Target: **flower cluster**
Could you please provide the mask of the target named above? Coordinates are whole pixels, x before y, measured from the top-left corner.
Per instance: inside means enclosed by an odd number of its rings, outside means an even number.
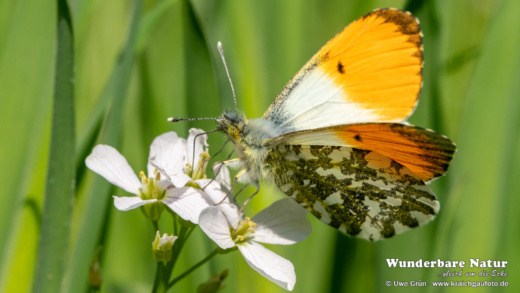
[[[208,155],[207,148],[207,136],[201,129],[191,129],[188,139],[179,138],[175,132],[169,132],[156,137],[151,145],[147,169],[148,177],[142,170],[139,174],[140,181],[125,159],[117,150],[107,145],[97,145],[86,159],[86,164],[88,168],[102,176],[111,183],[136,196],[126,197],[114,196],[114,205],[118,210],[127,211],[144,205],[144,213],[154,221],[158,220],[165,205],[182,218],[197,225],[200,212],[205,208],[219,202],[226,197],[226,193],[222,191],[221,184],[229,185],[229,174],[228,168],[222,168],[221,172],[228,174],[223,181],[206,179],[206,168]],[[222,174],[219,178],[225,178]],[[196,135],[201,135],[196,139]]]
[[[230,175],[225,165],[218,163],[212,167],[216,178],[208,179],[206,171],[210,156],[208,152],[207,136],[201,129],[191,129],[187,140],[179,137],[175,132],[165,133],[155,138],[151,145],[148,159],[147,174],[141,171],[136,175],[124,157],[113,147],[106,145],[97,145],[86,159],[87,167],[102,176],[111,183],[134,195],[132,196],[114,196],[114,205],[118,210],[126,211],[141,207],[144,214],[156,223],[166,207],[181,218],[194,224],[199,224],[201,229],[223,250],[238,248],[249,265],[262,275],[287,290],[292,290],[296,280],[294,268],[291,262],[267,249],[259,243],[278,244],[293,244],[306,238],[310,233],[311,228],[306,218],[306,211],[290,199],[279,200],[253,217],[245,217],[238,206],[228,200],[227,196],[230,190]],[[158,262],[166,263],[171,259],[172,247],[183,240],[176,241],[178,237],[165,235],[161,238],[158,230],[153,246],[153,255]]]

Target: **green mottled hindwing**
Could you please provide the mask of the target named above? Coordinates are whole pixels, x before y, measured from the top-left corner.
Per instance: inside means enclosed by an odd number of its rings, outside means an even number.
[[[264,163],[263,167],[281,190],[295,200],[323,222],[347,234],[373,241],[389,237],[433,220],[439,209],[439,204],[435,196],[425,183],[405,167],[394,161],[375,152],[346,147],[329,146],[287,145],[280,144],[271,148]]]

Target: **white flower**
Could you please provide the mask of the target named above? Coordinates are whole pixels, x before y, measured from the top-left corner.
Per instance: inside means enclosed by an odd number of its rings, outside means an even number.
[[[207,179],[206,173],[208,154],[207,136],[202,129],[191,128],[187,140],[180,138],[173,132],[167,133],[156,138],[152,144],[149,157],[148,170],[152,170],[156,168],[170,180],[175,187],[179,188],[187,186],[195,187],[197,189],[203,189],[206,194],[216,203],[220,202],[226,196],[230,183],[230,179],[229,170],[224,166],[221,168],[214,180]],[[153,147],[155,142],[158,147]],[[223,192],[223,187],[228,189]]]
[[[203,210],[200,216],[199,225],[204,232],[223,249],[227,249],[237,246],[248,264],[259,273],[273,282],[288,290],[293,290],[296,279],[293,263],[267,249],[257,242],[272,244],[278,244],[289,245],[303,240],[311,233],[311,227],[306,218],[306,211],[291,199],[287,198],[276,202],[256,215],[251,219],[242,217],[236,206],[228,203],[223,203],[218,206],[211,206]]]
[[[215,175],[215,180],[220,183],[221,188],[226,194],[231,191],[231,186],[230,173],[228,168],[221,162],[217,162],[213,165],[212,170]]]
[[[116,208],[122,211],[130,210],[145,205],[145,214],[154,220],[158,220],[164,204],[184,219],[197,223],[201,211],[208,206],[213,205],[224,198],[226,193],[222,191],[218,182],[203,178],[206,172],[200,168],[205,168],[202,158],[205,154],[201,156],[202,150],[206,151],[205,136],[195,146],[195,153],[193,153],[193,138],[191,145],[191,152],[187,152],[186,140],[179,138],[175,132],[169,132],[159,136],[151,143],[148,167],[148,177],[141,171],[138,178],[124,157],[112,147],[107,145],[97,145],[86,159],[86,164],[88,168],[102,176],[111,183],[135,195],[130,197],[122,197],[114,196],[114,204]],[[189,180],[182,180],[172,181],[171,178],[181,178],[180,174],[168,172],[174,170],[182,170],[188,161],[187,154],[196,155],[199,168],[195,171],[202,177],[195,180],[188,176]],[[203,131],[191,129],[190,134],[195,132],[199,133]],[[203,192],[202,187],[206,187]]]

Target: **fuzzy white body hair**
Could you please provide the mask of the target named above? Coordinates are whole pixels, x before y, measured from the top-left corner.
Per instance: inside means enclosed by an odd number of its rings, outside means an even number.
[[[268,154],[269,150],[264,144],[264,141],[278,136],[282,133],[281,129],[275,125],[272,121],[261,118],[253,119],[248,121],[244,116],[235,112],[225,111],[217,120],[218,128],[223,131],[233,144],[235,150],[238,154],[240,159],[238,164],[227,165],[233,168],[239,168],[246,171],[240,178],[240,182],[249,183],[258,185],[260,180],[265,179],[269,179],[270,175],[263,169],[263,163]]]

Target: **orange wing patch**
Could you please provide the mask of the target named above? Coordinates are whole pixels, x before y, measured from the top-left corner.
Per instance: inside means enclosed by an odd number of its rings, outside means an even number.
[[[387,124],[389,123],[375,124],[359,124],[339,126],[332,128],[337,136],[347,144],[360,149],[371,150],[392,159],[409,169],[421,179],[425,182],[440,176],[446,172],[454,153],[456,149],[455,145],[446,137],[429,130],[417,127],[400,124]]]
[[[422,84],[422,45],[420,28],[418,20],[409,13],[394,9],[378,9],[353,22],[326,44],[311,60],[307,65],[316,64],[318,68],[322,70],[339,86],[345,91],[348,102],[353,102],[366,109],[373,109],[375,113],[381,117],[378,121],[401,121],[408,117],[414,109]]]

